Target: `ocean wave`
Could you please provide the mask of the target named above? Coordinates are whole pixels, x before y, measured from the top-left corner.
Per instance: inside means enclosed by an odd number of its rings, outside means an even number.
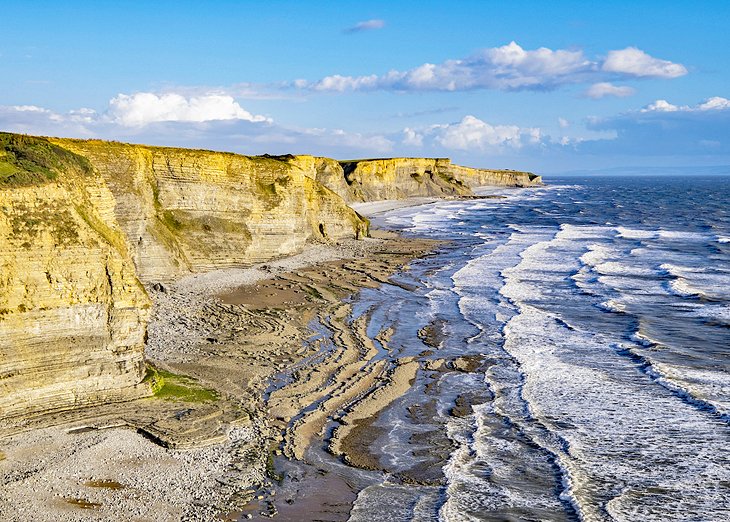
[[[603,226],[577,225],[565,224],[561,224],[560,231],[556,235],[556,239],[572,239],[570,240],[609,238],[614,236],[614,231],[613,227]]]
[[[665,230],[659,230],[659,237],[664,240],[681,241],[707,241],[711,236],[705,233],[687,231]]]
[[[553,313],[530,306],[520,306],[520,313],[511,319],[505,328],[505,348],[519,363],[525,376],[523,395],[537,419],[559,438],[566,440],[567,449],[552,446],[566,472],[571,489],[565,493],[573,498],[584,519],[602,519],[602,508],[628,487],[633,490],[643,490],[658,482],[678,493],[670,500],[643,496],[633,507],[653,516],[655,520],[666,520],[679,504],[691,502],[697,505],[687,512],[695,513],[706,508],[713,500],[712,494],[697,495],[710,476],[715,480],[727,480],[730,476],[726,464],[728,460],[724,453],[727,427],[704,415],[696,415],[697,407],[662,382],[647,367],[644,375],[635,371],[642,361],[632,358],[623,362],[612,355],[626,347],[614,348],[611,338],[564,325],[560,317]],[[662,386],[649,386],[647,378]],[[681,436],[677,436],[676,426],[682,426]]]
[[[659,266],[667,271],[674,279],[668,284],[673,294],[683,297],[699,297],[716,300],[730,300],[730,271],[712,267],[689,267],[665,263]]]
[[[608,244],[591,244],[587,247],[588,249],[579,259],[582,263],[588,266],[593,267],[607,261],[623,257],[624,251]]]
[[[686,365],[670,364],[656,360],[647,351],[636,348],[655,348],[663,346],[644,334],[637,332],[632,336],[637,343],[636,347],[621,343],[614,345],[614,349],[620,354],[631,358],[639,365],[641,370],[665,388],[674,393],[687,403],[704,411],[710,412],[726,422],[730,422],[730,401],[727,397],[730,393],[730,376],[725,372],[694,368]]]
[[[616,228],[619,237],[627,239],[651,239],[655,238],[659,236],[659,231],[655,230],[636,229],[620,226]]]
[[[609,261],[595,265],[594,270],[601,275],[612,276],[636,277],[647,278],[658,277],[662,275],[663,271],[659,269],[618,261]]]
[[[625,304],[614,299],[611,299],[606,301],[600,302],[597,306],[602,309],[610,312],[619,313],[625,313],[626,309],[626,304]]]

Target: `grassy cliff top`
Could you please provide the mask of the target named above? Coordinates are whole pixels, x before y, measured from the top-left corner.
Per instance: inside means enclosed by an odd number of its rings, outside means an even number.
[[[60,175],[71,170],[87,175],[91,175],[93,171],[91,165],[87,159],[50,142],[44,138],[0,132],[0,188],[38,185],[56,180]]]
[[[38,137],[19,134],[0,132],[0,187],[29,186],[56,180],[58,176],[70,168],[85,174],[92,174],[92,168],[88,159],[65,148],[63,144],[68,144],[70,149],[96,151],[100,152],[116,148],[139,148],[166,153],[172,152],[187,155],[215,155],[246,159],[261,166],[267,164],[281,168],[288,165],[295,155],[249,155],[204,149],[157,146],[91,139],[86,140],[69,138]],[[342,160],[332,160],[342,165],[345,170],[352,170],[360,163],[383,161],[430,161],[451,163],[450,158],[428,157],[391,157],[389,158],[369,158]],[[521,172],[509,169],[474,169],[508,173]],[[304,158],[310,155],[296,155]]]

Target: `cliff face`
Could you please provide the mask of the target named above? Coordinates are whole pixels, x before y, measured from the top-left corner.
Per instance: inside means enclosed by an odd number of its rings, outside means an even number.
[[[540,181],[528,173],[471,169],[452,165],[448,159],[402,158],[343,162],[311,156],[253,157],[206,151],[153,147],[94,141],[38,138],[0,133],[0,382],[0,418],[67,409],[95,403],[124,400],[149,394],[143,354],[150,303],[141,282],[168,281],[187,273],[264,261],[301,251],[307,241],[326,241],[367,235],[367,222],[347,206],[346,202],[404,198],[412,196],[469,195],[473,186],[488,185],[526,186]]]
[[[53,140],[57,144],[84,156],[103,177],[116,199],[116,218],[128,238],[139,277],[144,281],[165,281],[185,273],[263,261],[298,252],[309,240],[333,240],[367,234],[367,224],[335,194],[320,184],[296,165],[272,157],[249,157],[232,154],[183,149],[150,147],[95,141]]]
[[[0,371],[0,419],[149,395],[143,353],[150,303],[141,281],[166,281],[188,272],[263,261],[300,251],[307,241],[322,241],[367,235],[367,224],[336,195],[292,164],[271,158],[101,142],[37,138],[0,133]]]
[[[540,184],[541,179],[533,174],[517,171],[477,169],[453,165],[448,158],[399,158],[364,160],[337,162],[331,159],[308,156],[289,156],[283,158],[304,170],[307,174],[335,192],[348,202],[358,202],[391,199],[400,199],[418,196],[446,196],[469,195],[472,188],[486,185],[524,187]]]
[[[149,394],[148,386],[139,384],[144,376],[143,348],[149,309],[149,298],[135,276],[134,266],[114,217],[114,199],[101,178],[83,159],[41,139],[0,134],[0,302],[0,418],[70,408],[92,403],[127,399]]]

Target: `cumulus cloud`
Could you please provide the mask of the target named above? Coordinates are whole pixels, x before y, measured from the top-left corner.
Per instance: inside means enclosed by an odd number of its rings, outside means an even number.
[[[419,133],[415,130],[410,128],[405,128],[403,131],[404,136],[402,141],[406,145],[416,147],[422,147],[423,143],[423,134]]]
[[[643,113],[658,112],[693,112],[716,111],[722,111],[730,109],[730,100],[723,97],[716,96],[708,99],[694,106],[685,105],[681,106],[674,105],[666,100],[660,99],[642,108],[639,112]]]
[[[355,33],[359,32],[376,30],[381,29],[385,26],[385,22],[380,19],[370,19],[372,20],[362,21],[344,30],[345,33]]]
[[[618,51],[610,51],[606,59],[590,59],[580,50],[559,49],[555,50],[544,47],[532,50],[524,49],[514,41],[504,46],[485,49],[467,58],[450,60],[438,64],[426,63],[406,71],[392,70],[382,75],[346,76],[335,74],[316,81],[297,80],[290,85],[297,88],[318,91],[393,90],[400,91],[456,91],[482,89],[509,90],[549,90],[568,84],[635,78],[673,78],[688,73],[683,65],[655,58],[636,48],[629,48]]]
[[[665,60],[656,58],[635,47],[629,47],[622,50],[613,50],[609,52],[602,66],[603,71],[628,75],[638,77],[669,78],[674,78],[686,75],[688,71],[684,65]]]
[[[608,96],[621,97],[626,97],[635,94],[636,90],[628,86],[617,86],[609,82],[600,82],[592,85],[585,91],[585,95],[590,98],[597,99],[603,98]]]
[[[350,157],[386,154],[392,150],[395,141],[384,135],[349,132],[343,129],[288,128],[263,117],[252,115],[230,97],[213,95],[187,97],[180,95],[164,94],[143,95],[120,95],[110,100],[107,111],[99,112],[86,108],[61,113],[33,105],[11,106],[0,106],[0,129],[12,132],[69,137],[110,139],[152,144],[225,150],[250,154],[275,153],[305,153],[338,157]]]
[[[543,138],[539,128],[525,128],[514,125],[494,125],[484,121],[472,115],[466,115],[461,121],[447,124],[438,124],[419,131],[409,128],[404,129],[402,143],[407,146],[435,148],[441,148],[454,151],[469,151],[499,153],[518,150],[527,145],[536,145],[541,143]]]
[[[680,110],[679,106],[674,105],[663,99],[659,99],[652,103],[641,109],[640,108],[640,112],[674,112]]]
[[[120,93],[109,102],[109,115],[116,122],[125,126],[142,126],[157,122],[175,121],[180,122],[202,122],[220,120],[241,120],[253,122],[263,122],[268,120],[264,116],[254,115],[242,108],[232,96],[215,94],[188,97],[175,93],[158,94],[146,92],[141,92],[130,95]]]
[[[712,97],[697,106],[697,110],[721,110],[730,109],[730,100],[726,98],[722,97]]]

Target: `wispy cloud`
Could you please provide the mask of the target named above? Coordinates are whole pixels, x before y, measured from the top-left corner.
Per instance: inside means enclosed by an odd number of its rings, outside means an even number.
[[[432,109],[410,112],[400,112],[395,114],[391,116],[391,118],[400,119],[417,118],[425,116],[440,114],[457,111],[461,108],[455,106],[451,106],[449,107],[441,107]]]
[[[628,86],[617,86],[609,82],[600,82],[592,85],[584,92],[585,96],[594,99],[600,99],[606,97],[627,97],[633,95],[637,91],[633,88]]]
[[[343,32],[349,34],[367,31],[377,30],[382,29],[385,25],[384,20],[378,19],[370,19],[372,20],[361,21],[354,25],[343,30]]]
[[[674,105],[666,100],[660,99],[642,108],[639,112],[643,113],[656,112],[695,112],[718,111],[722,111],[730,109],[730,99],[722,97],[715,96],[693,106],[684,105],[682,106]]]
[[[582,50],[540,48],[527,51],[514,41],[504,46],[485,49],[467,58],[450,60],[438,64],[426,63],[406,71],[392,70],[382,75],[346,76],[335,74],[316,81],[297,80],[291,84],[296,88],[332,92],[380,90],[409,91],[461,91],[487,89],[508,91],[529,90],[551,90],[563,85],[601,81],[647,78],[675,78],[688,73],[685,66],[665,60],[655,58],[634,47],[609,52],[606,58],[588,58]]]

